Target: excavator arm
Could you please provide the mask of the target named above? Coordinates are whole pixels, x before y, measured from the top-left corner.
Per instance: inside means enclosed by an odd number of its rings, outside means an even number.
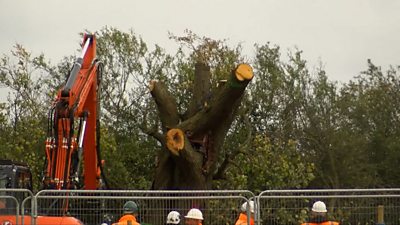
[[[48,127],[48,136],[46,140],[46,146],[45,150],[46,156],[43,180],[44,189],[78,189],[83,188],[89,190],[105,188],[104,187],[101,171],[101,163],[99,147],[99,140],[100,136],[99,129],[99,92],[101,76],[101,64],[96,58],[96,39],[94,35],[85,34],[84,36],[81,55],[77,58],[71,70],[66,83],[64,87],[59,90],[56,98],[49,112]]]

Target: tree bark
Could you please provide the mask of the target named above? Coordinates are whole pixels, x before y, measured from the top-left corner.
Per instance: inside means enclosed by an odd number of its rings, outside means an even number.
[[[195,73],[193,85],[192,90],[193,96],[190,103],[187,111],[184,115],[184,119],[190,118],[192,116],[208,104],[208,102],[210,99],[211,89],[210,91],[211,85],[211,78],[210,67],[202,63],[196,63],[195,68]]]
[[[211,93],[210,86],[210,68],[204,64],[196,64],[195,71],[194,85],[192,90],[193,95],[187,111],[184,115],[184,121],[180,122],[175,99],[168,92],[166,86],[159,82],[152,81],[150,87],[151,93],[156,103],[162,125],[162,129],[165,136],[165,141],[162,145],[162,149],[158,155],[158,161],[153,185],[153,189],[161,190],[166,189],[210,189],[212,178],[216,170],[217,159],[224,142],[226,134],[230,127],[235,115],[236,110],[240,104],[242,96],[247,85],[253,77],[252,68],[247,64],[240,64],[233,70],[225,84],[214,94]]]
[[[162,124],[163,132],[167,132],[165,131],[170,127],[174,127],[179,121],[179,117],[176,100],[175,99],[168,91],[167,87],[162,82],[158,82],[154,80],[152,80],[149,87],[151,95],[153,96],[159,112],[159,116]]]

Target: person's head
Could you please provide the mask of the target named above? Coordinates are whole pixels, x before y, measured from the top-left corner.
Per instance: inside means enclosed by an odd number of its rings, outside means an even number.
[[[325,203],[321,201],[318,201],[314,203],[312,208],[311,211],[311,217],[315,219],[319,219],[322,220],[326,218],[327,213],[327,209]]]
[[[188,225],[197,225],[201,223],[202,223],[203,217],[202,213],[199,209],[193,208],[191,209],[190,209],[185,217],[185,224]]]
[[[137,215],[139,210],[139,208],[137,204],[135,202],[131,201],[128,201],[124,204],[123,209],[123,214],[132,214]]]
[[[249,210],[252,216],[254,215],[254,201],[251,201],[247,202],[247,201],[243,203],[241,207],[241,212],[245,214],[247,214],[247,209],[249,206]]]
[[[172,211],[167,215],[167,219],[166,224],[180,224],[180,213],[176,211]]]

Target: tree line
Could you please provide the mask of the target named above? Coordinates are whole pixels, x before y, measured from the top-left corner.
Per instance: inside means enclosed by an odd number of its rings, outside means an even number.
[[[229,46],[225,40],[215,40],[186,31],[184,36],[169,35],[178,45],[176,52],[168,53],[160,45],[148,46],[143,39],[132,31],[125,32],[111,27],[105,27],[97,32],[97,53],[104,66],[101,84],[101,150],[107,181],[113,189],[151,189],[160,144],[154,134],[162,128],[156,106],[150,95],[148,85],[151,80],[161,80],[176,99],[178,110],[183,111],[189,107],[195,67],[200,57],[211,68],[211,89],[215,89],[238,63],[247,62],[254,68],[254,78],[247,88],[217,159],[218,168],[213,177],[212,189],[246,189],[256,192],[268,189],[315,188],[361,188],[398,187],[400,183],[399,165],[400,161],[400,91],[399,66],[392,66],[385,72],[370,60],[366,60],[366,69],[355,75],[353,79],[344,83],[329,80],[322,66],[311,69],[298,49],[283,51],[277,46],[270,43],[254,44],[255,57],[243,56],[241,45]],[[48,119],[47,112],[58,89],[62,86],[74,61],[74,56],[67,56],[55,64],[42,55],[35,56],[24,47],[16,44],[10,54],[4,54],[0,62],[0,85],[8,90],[7,101],[0,103],[0,158],[27,162],[33,172],[36,190],[40,187],[40,179],[44,161],[44,144]],[[288,60],[283,60],[282,54],[288,54]]]

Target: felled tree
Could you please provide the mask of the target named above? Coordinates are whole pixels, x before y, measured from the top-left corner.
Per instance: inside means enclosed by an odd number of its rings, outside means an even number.
[[[176,97],[169,92],[166,85],[163,82],[152,80],[149,86],[151,94],[157,106],[162,129],[162,134],[157,137],[161,144],[161,150],[158,155],[154,180],[152,188],[157,190],[164,189],[210,189],[212,179],[216,171],[218,155],[220,154],[226,135],[234,118],[236,110],[240,104],[243,94],[248,84],[253,77],[253,70],[249,64],[238,64],[236,68],[232,68],[232,72],[226,76],[227,80],[220,80],[218,88],[211,90],[211,74],[207,59],[206,51],[197,51],[197,60],[192,88],[192,94],[186,112],[178,112]]]

